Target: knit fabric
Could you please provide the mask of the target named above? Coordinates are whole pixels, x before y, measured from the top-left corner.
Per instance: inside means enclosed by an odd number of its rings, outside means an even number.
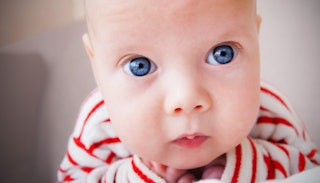
[[[279,92],[266,83],[262,83],[261,90],[261,94],[260,111],[256,122],[248,137],[232,150],[226,153],[226,164],[224,172],[221,179],[222,182],[255,182],[273,179],[283,179],[289,176],[311,168],[320,164],[320,157],[316,149],[304,127],[303,123],[299,119],[291,106]],[[94,90],[89,96],[84,103],[82,107],[73,133],[69,140],[67,152],[60,166],[58,173],[58,178],[59,182],[86,182],[93,183],[97,182],[146,183],[165,183],[165,180],[147,168],[141,161],[139,157],[130,153],[124,146],[113,130],[104,101],[98,90]]]

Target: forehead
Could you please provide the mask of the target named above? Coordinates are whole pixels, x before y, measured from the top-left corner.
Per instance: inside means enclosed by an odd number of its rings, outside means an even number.
[[[86,9],[88,21],[92,21],[103,18],[105,19],[109,18],[111,20],[117,18],[146,18],[147,15],[155,15],[164,17],[182,15],[186,16],[209,13],[212,15],[217,15],[222,16],[226,13],[238,14],[238,16],[245,16],[249,13],[255,14],[255,0],[160,0],[162,1],[156,0],[86,0]]]
[[[232,9],[237,5],[244,5],[241,7],[255,6],[255,0],[160,0],[162,1],[156,0],[86,0],[86,10],[92,13],[96,12],[97,13],[101,13],[101,9],[111,14],[115,13],[113,11],[121,11],[121,9],[134,8],[130,10],[143,9],[164,9],[169,11],[183,10],[191,9],[196,10],[203,5],[208,5],[205,7],[209,9],[213,7],[220,8],[224,8],[228,7]],[[100,7],[100,11],[96,10]]]
[[[87,0],[86,4],[87,18],[89,33],[94,35],[112,33],[118,32],[117,33],[121,34],[121,31],[133,33],[136,28],[148,25],[148,29],[151,30],[155,29],[164,30],[169,29],[174,26],[180,26],[182,30],[188,31],[188,26],[199,26],[203,22],[212,22],[212,24],[216,24],[223,23],[224,25],[231,24],[241,24],[241,21],[254,21],[256,13],[255,4],[255,0]]]

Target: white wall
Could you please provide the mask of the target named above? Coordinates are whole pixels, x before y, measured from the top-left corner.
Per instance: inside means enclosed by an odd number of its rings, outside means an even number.
[[[82,19],[83,15],[83,0],[1,0],[0,5],[0,47],[26,38],[67,24]]]
[[[319,19],[320,15],[320,0],[258,0],[258,11],[263,17],[261,28],[261,63],[262,77],[277,86],[281,91],[285,93],[294,106],[301,118],[305,123],[307,128],[313,135],[314,140],[320,148],[320,124],[320,71],[320,23]]]

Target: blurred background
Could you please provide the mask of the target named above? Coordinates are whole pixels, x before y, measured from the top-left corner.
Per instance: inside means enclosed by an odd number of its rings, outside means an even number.
[[[65,153],[68,138],[73,129],[76,118],[82,101],[95,86],[90,68],[90,64],[82,45],[81,36],[86,32],[84,20],[83,0],[0,0],[0,7],[0,144],[1,148],[0,165],[0,183],[41,182],[56,182],[56,172]],[[261,42],[261,77],[273,84],[283,92],[292,103],[319,148],[320,144],[320,101],[319,97],[320,91],[319,55],[320,51],[320,0],[258,0],[258,11],[263,17],[260,36]]]
[[[69,24],[76,21],[82,20],[84,16],[83,5],[83,0],[16,0],[0,0],[0,46],[4,46],[4,45],[24,39],[31,36],[42,33],[49,30]]]

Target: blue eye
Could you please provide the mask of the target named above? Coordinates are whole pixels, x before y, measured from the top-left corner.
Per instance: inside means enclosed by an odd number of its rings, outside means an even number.
[[[137,76],[139,77],[144,76],[155,71],[156,67],[155,64],[148,59],[144,57],[139,57],[134,59],[133,59],[125,64],[124,68],[125,72],[126,72],[131,75]]]
[[[215,65],[222,64],[227,64],[233,60],[234,56],[234,51],[232,47],[228,45],[221,45],[214,48],[214,49],[209,55],[207,59],[207,63]]]

